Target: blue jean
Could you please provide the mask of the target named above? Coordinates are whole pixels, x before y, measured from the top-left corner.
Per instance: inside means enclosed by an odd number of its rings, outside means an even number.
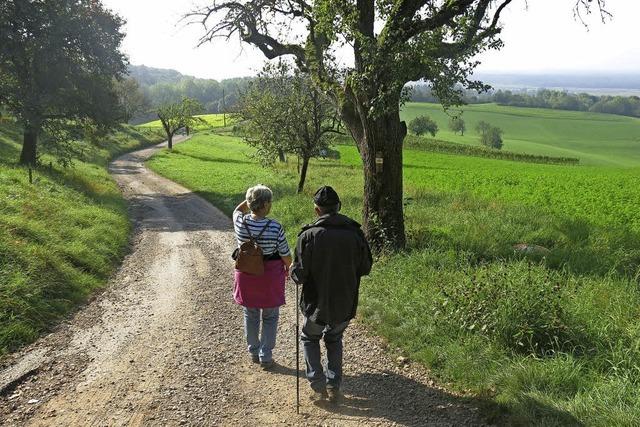
[[[305,317],[302,330],[301,338],[306,365],[306,375],[313,390],[317,391],[321,391],[328,386],[334,388],[339,389],[342,381],[343,334],[349,323],[348,321],[332,326],[328,325],[319,325]],[[327,361],[326,374],[323,369],[319,341],[323,337],[327,353]]]
[[[244,307],[244,320],[245,336],[250,354],[254,356],[258,356],[261,362],[268,362],[272,360],[272,351],[276,344],[277,327],[279,316],[279,307],[261,309]],[[260,322],[262,319],[262,330],[260,335]]]

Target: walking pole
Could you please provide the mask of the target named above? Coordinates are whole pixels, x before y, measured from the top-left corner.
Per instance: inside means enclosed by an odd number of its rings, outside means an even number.
[[[296,291],[296,302],[294,306],[296,313],[296,332],[295,336],[296,346],[296,413],[299,414],[300,412],[300,383],[299,379],[300,375],[299,358],[299,313],[298,304],[299,298],[298,294],[299,294],[298,284],[294,283]]]

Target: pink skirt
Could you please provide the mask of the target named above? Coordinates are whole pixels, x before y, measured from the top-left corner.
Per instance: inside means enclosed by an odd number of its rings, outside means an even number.
[[[265,261],[265,273],[261,276],[252,275],[235,270],[234,277],[234,299],[237,304],[250,308],[272,308],[281,306],[285,304],[285,288],[286,272],[283,260],[273,260],[269,261]]]

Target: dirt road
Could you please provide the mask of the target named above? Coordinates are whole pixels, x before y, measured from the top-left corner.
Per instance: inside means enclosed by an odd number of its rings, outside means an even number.
[[[220,211],[190,191],[145,169],[143,163],[159,146],[123,156],[112,163],[110,170],[130,202],[135,231],[132,249],[107,289],[64,324],[25,350],[4,360],[0,372],[0,425],[120,426],[125,425],[392,425],[482,425],[477,410],[468,403],[435,387],[424,370],[413,364],[400,362],[381,347],[380,340],[367,333],[360,324],[351,325],[345,337],[345,400],[341,406],[311,404],[306,384],[303,380],[301,415],[295,413],[295,323],[293,285],[289,285],[288,304],[282,308],[277,347],[273,356],[279,364],[273,372],[262,371],[249,361],[243,340],[241,309],[231,301],[232,262],[229,256],[234,245],[231,223]]]

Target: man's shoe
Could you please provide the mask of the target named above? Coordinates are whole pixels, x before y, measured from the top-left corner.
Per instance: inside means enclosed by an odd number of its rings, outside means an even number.
[[[263,370],[268,370],[272,369],[275,363],[273,360],[268,360],[270,361],[260,361],[260,366],[261,366]]]
[[[251,354],[251,362],[254,363],[260,363],[259,355],[257,355]]]
[[[339,389],[340,388],[332,387],[328,386],[327,389],[328,398],[330,402],[335,403],[339,403],[343,400],[343,395]]]

